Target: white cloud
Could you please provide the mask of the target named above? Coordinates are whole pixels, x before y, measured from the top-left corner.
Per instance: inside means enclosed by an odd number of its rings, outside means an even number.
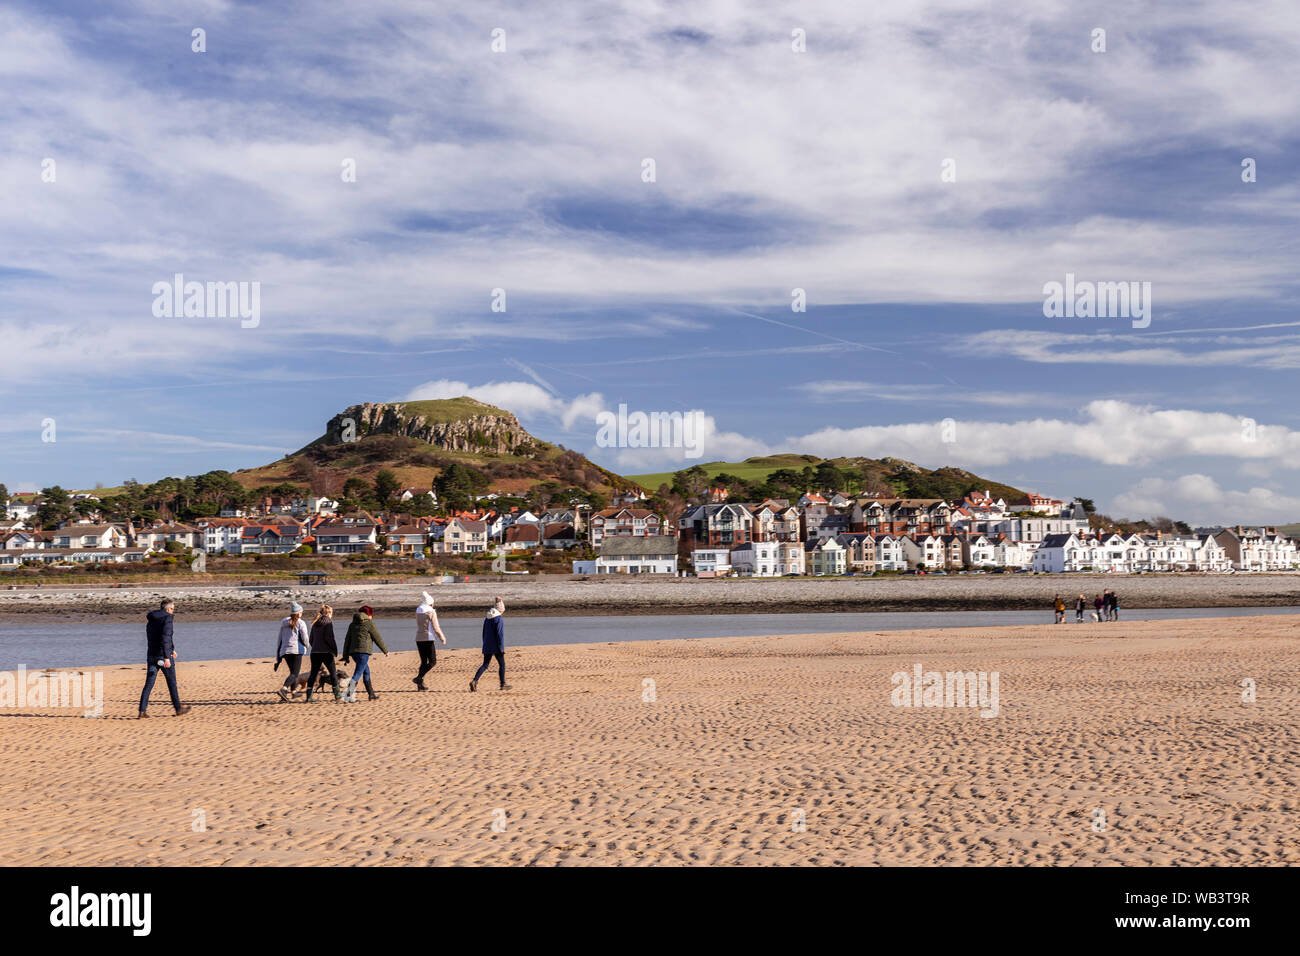
[[[950,353],[1004,360],[1011,359],[1043,364],[1091,364],[1145,366],[1187,366],[1191,367],[1244,366],[1272,369],[1300,369],[1300,336],[1245,337],[1196,335],[1194,330],[1175,330],[1188,335],[1175,339],[1113,331],[1114,323],[1094,320],[1077,320],[1093,327],[1091,331],[1075,333],[1021,329],[988,330],[960,337],[948,344],[947,349]]]
[[[1225,6],[1104,3],[1083,19],[1064,3],[933,0],[859,12],[837,1],[800,5],[809,52],[791,53],[786,5],[703,0],[688,7],[660,0],[590,12],[547,5],[510,11],[510,53],[491,55],[482,25],[454,5],[372,0],[366,16],[291,17],[247,7],[228,81],[262,90],[257,99],[222,98],[178,71],[165,86],[128,56],[94,56],[97,21],[70,22],[31,11],[0,10],[0,48],[9,106],[0,105],[8,145],[0,166],[0,266],[44,270],[58,282],[11,298],[22,314],[94,315],[106,341],[130,326],[149,328],[141,286],[179,265],[197,276],[263,281],[266,322],[280,334],[349,334],[369,315],[367,334],[404,342],[431,334],[471,340],[482,326],[466,319],[496,286],[508,287],[513,302],[705,301],[749,306],[785,303],[796,284],[815,302],[1039,302],[1042,283],[1064,273],[1153,281],[1159,303],[1280,295],[1294,284],[1291,222],[1269,210],[1295,205],[1296,189],[1263,178],[1243,197],[1231,167],[1222,193],[1206,190],[1200,201],[1259,221],[1121,216],[1084,206],[1055,220],[1063,186],[1119,157],[1152,155],[1190,137],[1226,148],[1284,140],[1300,114],[1297,20],[1284,0],[1254,5],[1248,18]],[[498,330],[513,337],[562,338],[551,320],[511,312]],[[221,355],[185,329],[168,346],[201,363]],[[736,215],[734,227],[707,227],[715,241],[684,250],[700,217]],[[622,233],[655,200],[685,218]],[[572,198],[608,213],[609,229],[554,209]],[[114,29],[156,17],[157,0],[115,10]],[[1094,18],[1111,24],[1106,55],[1086,53]],[[52,151],[60,164],[58,184],[38,183],[39,160]],[[687,321],[651,313],[646,330],[670,335]],[[1121,361],[1162,361],[1172,350],[1122,350]],[[38,361],[64,357],[53,339],[31,343]],[[339,182],[340,158],[358,159],[358,183]],[[657,159],[658,182],[640,182],[640,160]],[[703,43],[670,39],[674,24],[700,32]],[[939,164],[956,158],[958,182],[940,183]],[[208,38],[212,50],[235,41],[229,32]],[[230,6],[213,2],[206,14],[223,21]],[[456,95],[430,97],[453,77]],[[451,225],[410,223],[413,212]],[[1198,199],[1175,183],[1180,203]],[[51,148],[49,128],[65,132]]]
[[[892,383],[856,381],[824,380],[804,383],[794,387],[812,399],[829,402],[854,402],[866,400],[894,402],[939,402],[1017,407],[1065,403],[1061,395],[962,389],[951,385],[934,383]]]
[[[598,393],[582,395],[570,400],[560,398],[534,382],[510,381],[471,385],[463,381],[440,379],[417,386],[404,397],[405,401],[444,399],[468,396],[509,411],[524,419],[536,418],[545,416],[558,420],[566,431],[577,421],[586,418],[593,419],[606,405]]]
[[[1265,487],[1253,487],[1246,490],[1225,490],[1211,477],[1201,474],[1190,474],[1175,479],[1143,478],[1131,490],[1115,495],[1110,513],[1115,517],[1149,518],[1161,515],[1176,517],[1195,525],[1238,524],[1283,524],[1300,520],[1300,497],[1288,495]]]
[[[1109,465],[1140,465],[1181,456],[1218,456],[1248,460],[1267,460],[1289,468],[1300,464],[1300,433],[1280,425],[1257,424],[1251,429],[1241,417],[1227,413],[1179,409],[1163,409],[1110,400],[1088,402],[1078,420],[1039,418],[1008,422],[952,420],[953,442],[946,442],[943,421],[849,428],[826,428],[788,441],[787,446],[826,457],[854,456],[911,458],[922,464],[994,465],[1059,456],[1076,456]]]

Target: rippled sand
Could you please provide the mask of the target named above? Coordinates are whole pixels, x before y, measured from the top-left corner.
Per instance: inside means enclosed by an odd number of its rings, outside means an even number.
[[[143,667],[107,669],[105,714],[94,719],[23,708],[0,709],[0,864],[974,864],[1300,864],[1300,641],[1290,617],[1274,617],[526,647],[508,651],[512,691],[498,692],[493,670],[471,695],[466,684],[479,656],[465,650],[442,653],[426,694],[413,690],[414,650],[375,659],[378,702],[278,702],[270,661],[180,663],[181,689],[193,712],[174,718],[160,679],[147,721],[134,720]],[[984,719],[970,708],[902,708],[891,705],[892,674],[923,669],[998,672],[999,716]],[[1256,681],[1257,701],[1243,702],[1243,678]]]

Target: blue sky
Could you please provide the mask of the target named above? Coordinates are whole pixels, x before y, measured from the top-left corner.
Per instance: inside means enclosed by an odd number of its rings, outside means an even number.
[[[684,466],[681,449],[597,448],[595,415],[606,409],[701,411],[707,423],[702,461],[787,450],[952,464],[1043,493],[1090,496],[1115,516],[1171,515],[1199,523],[1300,521],[1297,291],[1300,113],[1299,25],[1289,4],[1021,3],[920,2],[852,11],[845,3],[462,4],[377,2],[359,5],[109,2],[8,4],[0,13],[0,342],[4,342],[0,477],[11,489],[104,484],[260,464],[317,437],[329,416],[351,403],[471,393],[514,410],[530,430],[627,474]],[[1044,318],[1043,286],[1069,273],[1085,280],[1151,282],[1153,320]],[[152,286],[180,272],[190,280],[261,283],[261,320],[154,317]],[[806,290],[807,312],[790,310],[794,288]],[[192,52],[192,29],[206,30],[206,52]],[[1257,181],[1242,182],[1244,158],[1256,161]],[[496,288],[506,290],[506,312],[489,308]],[[1106,52],[1092,52],[1096,27],[1106,29]],[[792,30],[805,31],[806,52],[792,50]],[[493,29],[505,30],[505,51],[491,50]]]

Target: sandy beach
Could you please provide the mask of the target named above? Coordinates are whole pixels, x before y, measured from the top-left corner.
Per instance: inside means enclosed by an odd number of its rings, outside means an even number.
[[[444,652],[424,694],[414,691],[414,650],[374,659],[379,701],[280,703],[272,693],[277,680],[268,660],[180,663],[180,684],[193,712],[175,718],[159,681],[148,720],[134,720],[143,667],[106,669],[103,717],[30,706],[1,710],[0,862],[7,865],[510,864],[962,864],[1300,864],[1300,645],[1294,617],[1224,619],[526,647],[509,651],[511,691],[499,692],[491,670],[474,695],[466,687],[477,652]],[[997,716],[968,707],[896,707],[895,677],[921,668],[998,674]],[[1243,678],[1255,681],[1257,700],[1243,702]]]
[[[1093,595],[1108,587],[1118,590],[1125,608],[1266,607],[1300,605],[1300,573],[1245,574],[1037,575],[1030,574],[770,579],[690,579],[623,575],[575,579],[559,575],[479,579],[439,585],[419,577],[393,584],[355,583],[302,587],[289,583],[243,588],[193,581],[115,589],[68,586],[0,590],[0,624],[6,615],[45,614],[91,618],[105,616],[137,620],[164,595],[174,598],[183,617],[193,620],[261,620],[279,615],[291,599],[312,607],[325,600],[342,609],[370,605],[382,614],[410,613],[424,588],[434,593],[441,614],[478,616],[497,594],[504,597],[513,614],[656,614],[868,611],[1049,609],[1054,593]]]

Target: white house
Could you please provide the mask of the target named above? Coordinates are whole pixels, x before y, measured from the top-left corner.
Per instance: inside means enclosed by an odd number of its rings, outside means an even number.
[[[600,555],[596,560],[596,574],[677,574],[677,541],[675,537],[666,535],[651,536],[619,536],[608,538],[601,546]],[[585,562],[574,562],[576,574],[578,565]]]
[[[946,567],[945,552],[945,542],[940,535],[931,533],[899,537],[906,564],[914,567],[918,564],[923,564],[926,569],[942,569]]]
[[[315,533],[317,553],[330,554],[360,553],[375,550],[377,542],[377,530],[375,525],[333,522],[318,526]]]
[[[128,544],[127,537],[124,531],[114,525],[78,525],[67,525],[52,532],[50,538],[50,547],[56,549],[68,549],[73,550],[126,548]]]
[[[7,532],[0,533],[0,549],[7,550],[34,550],[42,547],[42,543],[36,536],[35,531],[15,530]]]
[[[225,518],[207,519],[199,523],[202,536],[201,548],[208,554],[239,554],[245,521],[241,519]]]
[[[876,548],[876,570],[887,571],[900,571],[907,569],[907,559],[904,547],[904,536],[888,534],[874,535]]]
[[[1031,561],[1032,570],[1047,573],[1061,573],[1093,570],[1101,572],[1128,573],[1152,569],[1150,549],[1140,535],[1134,534],[1124,537],[1116,532],[1094,538],[1073,534],[1052,534],[1040,541]]]
[[[997,565],[997,548],[994,542],[984,535],[981,534],[963,539],[962,546],[964,563],[970,568],[992,567]]]
[[[482,553],[487,550],[488,536],[488,526],[484,521],[464,519],[457,517],[448,521],[441,537],[433,542],[432,548],[435,552],[453,554],[469,554]]]
[[[1019,541],[1004,537],[997,539],[995,545],[995,565],[1011,569],[1029,568],[1040,543]]]
[[[772,541],[752,541],[734,547],[730,553],[730,565],[737,574],[746,576],[773,577],[786,573],[780,560],[781,552],[780,542]]]
[[[29,520],[35,517],[39,508],[39,496],[33,493],[25,493],[12,496],[6,505],[5,512],[8,517],[16,519]]]
[[[1089,529],[1089,520],[1085,517],[1008,517],[984,522],[975,521],[972,529],[990,534],[1002,534],[1014,540],[1032,542],[1040,542],[1049,534],[1086,534]]]
[[[696,549],[691,552],[691,562],[696,575],[723,576],[731,574],[731,549],[727,547],[705,548]],[[637,539],[606,538],[605,545],[617,540],[635,540]]]
[[[822,538],[815,542],[810,541],[805,547],[805,560],[808,573],[815,576],[844,575],[847,569],[847,551],[837,538]]]

